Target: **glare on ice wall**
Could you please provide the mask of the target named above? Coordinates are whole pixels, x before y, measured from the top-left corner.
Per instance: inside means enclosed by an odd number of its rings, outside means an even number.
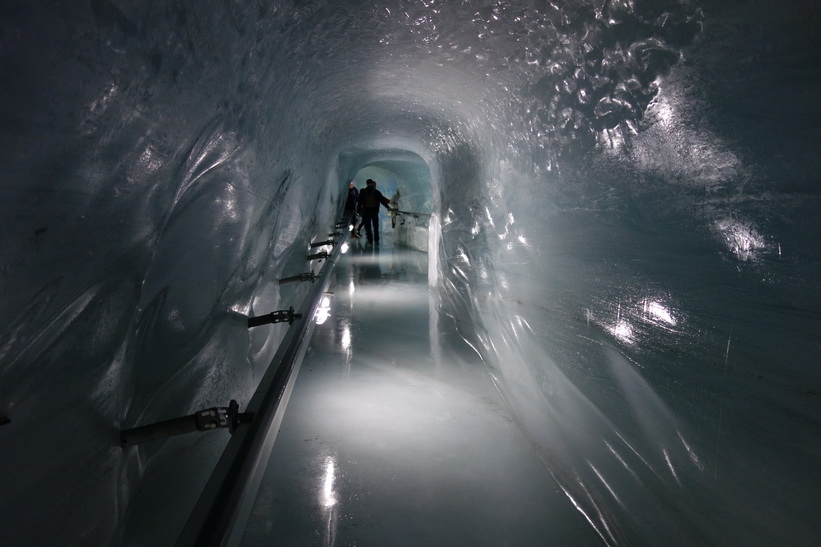
[[[407,186],[408,203],[433,213],[432,276],[442,312],[477,352],[551,476],[606,543],[809,543],[818,535],[819,371],[821,352],[817,132],[817,8],[803,3],[730,2],[362,2],[151,3],[94,0],[81,6],[16,1],[1,8],[3,201],[0,412],[12,422],[0,428],[1,525],[11,544],[98,543],[139,534],[142,520],[167,508],[149,506],[151,489],[178,470],[178,452],[211,462],[221,446],[182,439],[124,453],[116,443],[118,429],[247,397],[276,349],[281,331],[247,331],[244,316],[279,309],[299,300],[305,289],[277,285],[278,278],[303,270],[307,242],[336,219],[345,185],[364,169],[383,170]],[[178,496],[193,498],[205,472],[186,466],[192,489]]]

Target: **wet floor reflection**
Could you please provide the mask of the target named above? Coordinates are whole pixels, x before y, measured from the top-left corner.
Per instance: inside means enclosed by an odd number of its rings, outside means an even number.
[[[498,545],[503,544],[534,545],[592,539],[590,529],[560,494],[505,410],[484,369],[470,350],[462,352],[447,342],[449,334],[440,330],[434,299],[427,286],[427,254],[393,247],[384,239],[380,248],[354,244],[337,266],[330,291],[334,295],[329,319],[315,329],[243,539],[243,545]]]

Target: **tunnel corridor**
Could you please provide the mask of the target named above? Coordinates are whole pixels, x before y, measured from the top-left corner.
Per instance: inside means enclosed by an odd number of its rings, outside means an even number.
[[[430,223],[429,237],[383,240],[378,254],[355,241],[334,275],[329,317],[316,329],[273,455],[241,539],[246,545],[267,544],[275,535],[318,544],[427,541],[538,544],[537,535],[565,545],[814,545],[821,536],[821,405],[821,201],[819,127],[821,3],[804,0],[255,0],[251,1],[7,0],[0,5],[0,425],[0,543],[20,547],[105,545],[135,547],[173,544],[234,436],[224,429],[124,447],[121,432],[237,403],[245,411],[294,329],[282,324],[249,327],[249,319],[298,308],[316,284],[280,282],[315,269],[314,244],[334,232],[349,182],[375,177],[386,195],[401,189],[404,208]],[[427,258],[398,248],[414,241],[427,249]]]
[[[379,248],[354,239],[351,250],[337,264],[330,292],[330,317],[315,327],[241,545],[412,545],[437,544],[458,546],[501,545],[515,537],[517,546],[595,542],[597,538],[553,481],[516,425],[475,352],[438,325],[438,309],[428,287],[426,253],[392,245],[389,228]]]

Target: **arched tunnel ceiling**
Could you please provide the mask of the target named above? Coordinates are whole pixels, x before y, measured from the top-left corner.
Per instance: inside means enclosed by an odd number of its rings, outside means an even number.
[[[438,246],[431,254],[441,281],[431,317],[451,322],[495,383],[550,476],[608,544],[663,544],[673,537],[690,544],[812,543],[818,539],[819,370],[821,321],[817,127],[819,3],[802,0],[592,0],[360,1],[154,2],[96,0],[75,6],[43,0],[3,2],[0,40],[3,178],[0,355],[2,531],[10,545],[108,544],[130,534],[137,541],[180,516],[176,497],[196,496],[186,487],[163,492],[179,461],[185,485],[197,484],[218,446],[186,441],[144,451],[122,451],[116,444],[117,430],[246,397],[277,350],[283,330],[247,331],[246,317],[299,303],[299,287],[279,287],[278,278],[305,270],[305,247],[336,218],[342,184],[369,166],[408,178],[428,170]]]

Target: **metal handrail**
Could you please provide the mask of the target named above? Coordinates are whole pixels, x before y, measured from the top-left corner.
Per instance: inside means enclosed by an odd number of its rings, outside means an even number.
[[[344,241],[348,236],[346,231],[330,254],[315,284],[305,301],[309,307],[289,328],[259,385],[244,412],[254,415],[250,421],[239,424],[227,445],[177,541],[177,547],[201,547],[237,545],[241,538],[244,524],[250,513],[285,410],[301,360],[307,347],[303,342],[312,333],[315,312],[329,282],[329,277]]]
[[[427,213],[415,212],[407,211],[396,209],[395,212],[399,214],[402,214],[416,216],[428,216],[428,217],[432,216],[432,213]]]

